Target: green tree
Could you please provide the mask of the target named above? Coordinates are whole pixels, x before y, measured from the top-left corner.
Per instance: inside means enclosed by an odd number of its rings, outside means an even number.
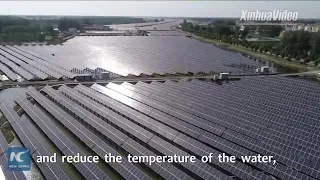
[[[242,38],[245,38],[249,33],[249,28],[247,27],[245,27],[241,34]]]
[[[280,32],[284,29],[280,26],[260,26],[259,29],[259,34],[262,36],[271,37],[275,37],[279,36]]]

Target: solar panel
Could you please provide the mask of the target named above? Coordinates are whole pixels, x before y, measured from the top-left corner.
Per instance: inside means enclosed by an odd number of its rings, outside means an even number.
[[[16,81],[19,77],[19,75],[12,71],[7,67],[3,64],[1,62],[0,64],[0,70],[13,81]]]
[[[121,155],[103,141],[86,128],[75,120],[74,118],[69,115],[51,101],[45,98],[37,91],[33,87],[29,87],[27,91],[37,102],[51,114],[60,122],[71,132],[78,137],[78,139],[82,141],[102,158],[105,159],[105,154],[110,153],[114,156],[119,156]],[[132,179],[150,179],[147,175],[135,167],[135,165],[126,162],[127,160],[123,157],[123,163],[109,163],[109,165],[125,178]]]
[[[78,152],[81,156],[85,156],[85,154],[68,138],[54,125],[49,121],[39,109],[33,110],[32,107],[33,105],[25,99],[18,97],[16,101],[32,119],[41,129],[50,139],[60,150],[63,154],[65,151],[69,151],[70,153],[66,153],[64,154],[68,156],[72,155],[74,156]],[[88,178],[105,179],[110,179],[105,175],[96,176],[96,174],[89,173],[92,172],[96,172],[100,174],[102,174],[100,169],[96,166],[90,166],[90,169],[87,165],[82,168],[77,170],[85,177]],[[84,176],[87,175],[89,176]]]
[[[28,80],[30,80],[34,78],[33,75],[21,68],[21,67],[10,61],[6,58],[2,56],[0,56],[0,61],[5,64],[9,66],[11,68],[16,72],[22,76],[24,78]]]
[[[5,51],[5,56],[16,61],[17,62],[21,62],[17,64],[24,65],[27,63],[31,65],[30,69],[31,67],[35,69],[35,71],[30,72],[33,73],[37,76],[41,78],[44,78],[40,76],[44,76],[43,73],[49,74],[49,75],[58,79],[61,78],[62,75],[69,78],[73,78],[74,74],[52,63],[30,56],[29,57],[27,53],[18,50],[9,46],[3,47],[5,46],[0,46],[1,49]]]
[[[104,136],[112,141],[117,144],[121,144],[128,137],[118,130],[114,128],[110,125],[95,115],[90,113],[89,111],[82,107],[78,105],[74,102],[65,98],[64,99],[62,94],[58,92],[56,92],[52,89],[47,86],[41,90],[45,92],[51,97],[60,103],[64,105],[64,106],[75,114],[84,121],[93,127],[98,131],[102,133]]]
[[[251,127],[251,130],[249,126],[248,128],[248,125],[243,126],[243,125],[238,122],[240,121],[238,121],[234,122],[232,122],[233,124],[232,124],[231,123],[227,125],[231,125],[235,126],[234,125],[234,123],[236,123],[238,124],[237,128],[241,127],[243,128],[239,131],[243,130],[248,131],[246,132],[250,131],[250,133],[254,133],[255,132]],[[189,112],[192,111],[192,112],[196,112],[200,115],[201,115],[203,114],[199,114],[198,111],[200,110],[195,111],[194,108],[191,109],[186,106],[188,105],[189,107],[190,103],[187,103],[185,107],[181,107],[184,109]],[[224,119],[224,116],[222,116],[218,119]],[[213,114],[218,117],[219,117],[217,113]],[[262,146],[261,143],[259,144],[260,148]],[[270,149],[270,147],[269,147],[265,149]],[[285,160],[291,160],[289,159],[291,158],[287,159]],[[172,106],[174,106],[173,103]],[[297,165],[296,168],[298,167]],[[173,92],[172,94],[174,94]],[[205,117],[204,115],[203,117]],[[301,162],[300,164],[302,164]],[[301,168],[300,166],[299,168]],[[178,97],[178,94],[177,95]],[[173,99],[172,100],[173,102]]]
[[[223,141],[222,145],[230,147],[221,147],[216,138],[203,135],[199,139],[213,146],[238,156],[242,154],[247,155],[251,150],[267,155],[273,155],[277,161],[316,178],[319,172],[315,171],[310,165],[313,160],[318,161],[318,152],[314,147],[319,142],[318,133],[316,130],[317,118],[316,114],[318,110],[313,107],[315,99],[310,100],[309,102],[305,101],[304,107],[306,111],[316,110],[307,115],[298,107],[285,102],[294,101],[291,96],[297,96],[297,92],[303,90],[307,94],[312,95],[316,88],[316,83],[308,83],[309,85],[305,87],[300,87],[293,91],[289,89],[283,90],[288,87],[293,88],[291,84],[297,84],[299,80],[284,78],[252,78],[248,77],[238,82],[228,83],[221,86],[215,84],[194,80],[190,82],[185,81],[158,83],[145,84],[140,82],[134,86],[129,84],[123,85],[126,87],[135,88],[139,90],[143,88],[148,92],[154,92],[150,97],[155,101],[159,101],[168,105],[173,108],[177,108],[183,111],[211,121],[220,125],[228,128],[221,136],[236,144],[227,143]],[[276,176],[282,168],[272,168],[263,164],[252,164],[263,170]],[[275,80],[278,87],[269,86],[274,90],[265,90],[266,83],[273,83]],[[290,92],[290,96],[281,97],[274,92]],[[281,101],[281,103],[274,104],[272,101]],[[246,147],[244,149],[239,147],[238,145]],[[220,112],[229,113],[223,115]],[[217,110],[221,111],[213,113],[211,113]],[[232,115],[232,118],[225,118]],[[274,110],[275,106],[280,106]],[[268,95],[273,93],[275,96]],[[296,154],[300,154],[298,158]]]
[[[31,60],[11,50],[6,47],[2,46],[0,46],[0,49],[4,50],[2,52],[6,51],[5,56],[11,60],[12,60],[18,64],[32,74],[33,74],[38,77],[42,79],[46,79],[48,76],[46,74],[39,70],[34,67],[33,67],[29,64],[28,64]]]
[[[49,154],[46,148],[44,148],[31,131],[27,128],[22,128],[22,122],[20,118],[16,112],[11,108],[1,102],[0,105],[1,112],[2,112],[10,123],[24,145],[25,147],[29,148],[29,151],[35,161],[37,160],[37,156],[35,155],[42,156],[48,156]],[[51,179],[64,180],[69,179],[67,176],[57,164],[53,163],[48,163],[45,162],[41,163],[37,163],[37,165],[40,169],[44,176]]]
[[[173,139],[176,136],[178,132],[174,130],[147,117],[141,117],[139,113],[133,112],[128,115],[132,120],[140,124],[138,126],[135,124],[131,123],[131,122],[108,109],[106,108],[101,107],[98,103],[90,99],[85,97],[79,93],[73,91],[65,86],[61,86],[60,88],[62,92],[68,94],[73,99],[79,99],[79,103],[84,105],[89,108],[93,109],[95,106],[94,111],[103,116],[103,114],[107,113],[114,116],[115,117],[123,122],[123,123],[139,132],[144,132],[145,130],[141,129],[140,125],[156,133],[160,134],[169,138],[169,139]],[[114,110],[118,111],[121,109],[114,106],[113,105]],[[113,101],[111,100],[108,102],[112,103]],[[109,119],[109,121],[113,121],[111,120]]]
[[[211,152],[215,152],[213,157],[217,157],[219,153],[223,153],[222,152],[218,152],[208,147],[206,153],[200,154],[199,153],[204,150],[206,146],[200,143],[195,140],[191,140],[191,138],[187,138],[187,137],[181,134],[179,134],[173,141],[186,149],[191,151],[191,153],[195,153],[199,155],[199,157],[207,155]],[[214,165],[219,166],[227,166],[226,169],[237,176],[242,178],[247,177],[250,173],[251,172],[251,168],[243,164],[231,164],[233,163],[227,164],[222,164],[217,161],[217,158]],[[110,83],[109,83],[107,87],[108,87],[124,94],[128,94],[129,96],[133,95],[134,97],[138,96],[136,94],[128,92],[129,91],[121,91],[122,89],[117,87],[117,85]],[[192,147],[196,147],[193,150]],[[182,132],[186,133],[183,131],[182,131]]]
[[[120,103],[121,102],[114,101],[109,97],[102,94],[90,88],[84,86],[80,84],[79,84],[73,89],[76,89],[79,93],[84,95],[95,101],[100,104],[106,107],[109,107],[113,109],[118,107],[119,108],[118,111],[119,112],[124,115],[127,116],[130,114],[133,109],[130,108],[125,105]]]
[[[116,92],[97,84],[94,84],[90,87],[93,89],[101,93],[113,98],[114,99],[118,101],[123,102],[121,103],[131,106],[129,105],[134,105],[134,107],[138,108],[143,112],[147,114],[153,109],[153,108],[136,101],[132,100],[132,99],[122,95],[120,93]]]
[[[123,117],[117,114],[106,108],[102,107],[98,105],[94,102],[88,99],[86,99],[81,95],[78,94],[78,96],[69,91],[68,93],[66,87],[62,87],[61,90],[65,93],[66,93],[74,99],[78,99],[78,102],[83,105],[87,108],[91,109],[93,112],[97,113],[97,115],[106,121],[113,124],[113,125],[118,127],[122,129],[127,132],[128,132],[128,134],[137,138],[144,142],[146,142],[150,140],[153,135],[153,134],[146,130],[135,124]],[[111,125],[109,129],[112,129]]]
[[[182,111],[176,108],[171,106],[167,106],[166,104],[159,102],[157,102],[150,98],[142,95],[140,95],[140,92],[146,92],[142,89],[137,90],[133,87],[132,91],[138,92],[139,93],[133,96],[129,93],[126,91],[122,91],[124,90],[123,86],[118,86],[112,83],[108,83],[108,87],[125,95],[130,97],[138,101],[160,110],[171,115],[187,122],[212,133],[219,135],[221,135],[225,129],[224,127],[217,125],[219,124],[214,124],[210,122],[204,120],[198,117],[185,113]],[[127,87],[129,86],[131,85],[127,85]],[[112,86],[109,85],[112,84]]]
[[[320,89],[317,83],[281,77],[244,77],[239,81],[234,81],[220,85],[196,80],[189,81],[183,80],[177,82],[171,81],[146,83],[140,82],[134,85],[127,83],[120,85],[110,83],[105,87],[94,83],[90,88],[80,84],[73,88],[63,85],[56,90],[47,86],[41,90],[45,96],[34,90],[28,89],[28,93],[57,120],[101,157],[107,152],[118,154],[113,147],[120,148],[123,152],[135,155],[193,155],[197,157],[197,163],[184,163],[180,164],[156,163],[152,165],[145,163],[142,168],[153,171],[164,179],[171,179],[181,177],[188,179],[230,179],[319,179],[320,155],[320,128],[320,110],[317,104],[320,99]],[[122,172],[121,177],[147,177],[142,173],[137,175],[141,170],[126,160],[125,163],[111,163],[110,166],[118,172]],[[241,156],[253,156],[258,155],[272,156],[278,162],[273,165],[269,163],[242,163]],[[236,157],[236,163],[219,163],[217,157],[221,152]],[[28,137],[33,135],[28,132],[20,133],[22,141],[28,146],[35,149],[38,144],[29,142]],[[213,153],[213,163],[200,163],[200,157]],[[104,133],[118,132],[126,137],[118,141],[116,136],[105,137]],[[56,141],[57,146],[65,147],[52,137],[52,141]],[[19,126],[14,125],[16,131],[23,131]],[[38,127],[45,128],[44,123]],[[112,144],[112,149],[106,142]],[[33,111],[38,112],[36,107]],[[134,166],[135,170],[129,169]],[[299,96],[300,93],[307,94]]]

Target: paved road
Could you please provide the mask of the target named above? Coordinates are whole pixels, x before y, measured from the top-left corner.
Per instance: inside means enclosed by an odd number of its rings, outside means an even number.
[[[309,75],[320,75],[320,70],[316,70],[314,71],[310,71],[299,73],[284,74],[279,74],[279,76],[294,76]]]
[[[107,80],[103,80],[89,81],[81,82],[69,80],[61,81],[54,80],[40,81],[33,81],[13,82],[12,81],[0,83],[0,87],[5,88],[13,87],[18,85],[19,86],[25,86],[36,85],[40,86],[47,85],[52,85],[73,84],[87,84],[100,83],[104,83],[106,84],[110,82],[119,82],[119,83],[124,82],[128,82],[149,81],[162,81],[171,80],[192,79],[211,79],[215,78],[211,75],[207,75],[209,76],[182,76],[162,77],[136,77],[118,78]],[[308,75],[315,75],[319,73],[320,73],[320,71],[310,71],[308,72],[301,73],[287,74],[268,74],[270,75],[287,76]],[[242,77],[244,76],[231,76],[229,77],[237,79]],[[260,75],[255,75],[258,76]],[[261,75],[264,76],[266,75]]]
[[[69,84],[85,84],[100,83],[119,82],[129,82],[148,81],[160,81],[171,80],[190,79],[198,79],[202,78],[211,79],[214,77],[212,76],[193,77],[189,76],[180,76],[178,77],[151,77],[123,78],[117,78],[109,80],[103,80],[89,81],[81,82],[68,80],[62,81],[56,81],[52,80],[44,81],[33,81],[13,82],[5,82],[0,84],[3,86],[14,86],[18,85],[20,86],[39,85],[50,85]]]

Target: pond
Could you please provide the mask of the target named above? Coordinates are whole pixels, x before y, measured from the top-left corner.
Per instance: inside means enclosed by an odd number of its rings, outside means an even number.
[[[259,62],[261,65],[270,67],[272,72],[277,73],[285,74],[292,73],[298,73],[298,70],[286,67],[281,66],[271,62],[266,61],[261,59],[256,59],[255,61],[253,58],[253,61]]]

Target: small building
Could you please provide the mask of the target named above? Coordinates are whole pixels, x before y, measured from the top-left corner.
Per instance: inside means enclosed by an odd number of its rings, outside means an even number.
[[[72,33],[76,33],[77,31],[77,29],[75,28],[68,28],[68,32]]]
[[[265,66],[261,67],[261,72],[264,73],[269,73],[269,71],[270,71],[268,66]]]
[[[229,78],[229,73],[220,73],[219,75],[219,79],[222,80],[228,80]]]
[[[53,39],[53,36],[50,36],[46,35],[45,38],[46,41],[49,41]]]
[[[74,78],[78,81],[94,81],[95,80],[93,75],[91,74],[80,74],[78,75]]]
[[[301,30],[304,29],[304,25],[298,25],[297,30]]]
[[[308,25],[304,27],[304,31],[311,31],[311,26]]]
[[[313,32],[319,32],[320,30],[320,24],[315,24],[311,26],[310,31]]]
[[[256,71],[256,73],[267,74],[270,72],[270,68],[267,66],[262,66],[261,68],[257,68]]]
[[[108,72],[101,72],[100,75],[100,79],[105,80],[109,79],[110,77],[110,73]]]
[[[53,31],[58,34],[62,33],[61,32],[58,28],[54,28]]]
[[[86,24],[82,24],[81,27],[82,30],[85,31],[100,31],[111,28],[109,26],[105,27],[103,26],[105,25],[95,25],[97,24],[90,25]]]

